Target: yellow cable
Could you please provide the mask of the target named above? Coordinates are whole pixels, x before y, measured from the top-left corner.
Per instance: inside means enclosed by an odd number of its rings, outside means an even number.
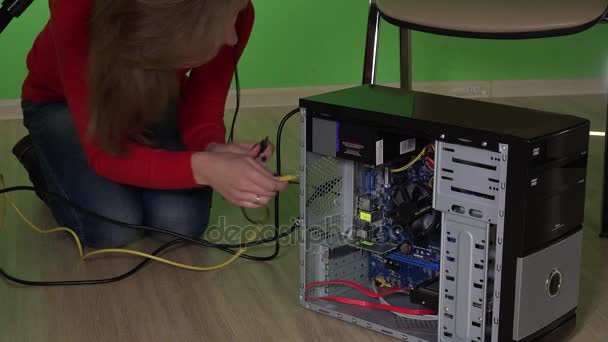
[[[80,257],[84,257],[84,250],[82,246],[81,242],[77,235],[72,229],[65,227],[58,227],[46,230],[41,229],[29,220],[22,212],[17,206],[10,196],[6,192],[4,195],[18,215],[24,222],[37,232],[41,234],[49,234],[57,232],[62,231],[68,232],[74,239],[77,245]]]
[[[26,217],[7,193],[4,193],[5,197],[23,221],[31,227],[32,229],[41,234],[48,234],[63,231],[68,232],[75,240],[80,255],[83,260],[91,257],[95,255],[113,253],[127,254],[139,256],[150,259],[173,266],[194,271],[210,271],[219,269],[228,266],[239,258],[242,254],[246,252],[246,249],[241,249],[232,257],[225,262],[219,265],[206,267],[193,266],[180,263],[167,259],[159,257],[146,253],[128,249],[104,249],[91,252],[85,254],[80,240],[77,235],[72,229],[65,227],[59,227],[46,230],[40,228],[33,223]],[[0,179],[0,189],[4,188],[4,183],[2,179]],[[254,240],[255,236],[251,239]]]
[[[416,158],[406,165],[402,167],[395,169],[391,169],[392,174],[393,173],[396,173],[404,171],[412,167],[416,162],[420,160],[425,153],[426,148],[425,148],[418,154]]]
[[[193,266],[180,263],[166,259],[142,252],[132,250],[124,249],[105,249],[101,250],[95,251],[85,254],[82,259],[86,259],[92,256],[100,254],[114,253],[129,254],[139,256],[150,259],[173,266],[194,271],[210,271],[219,269],[229,265],[230,264],[240,257],[241,254],[245,252],[244,248],[238,252],[228,260],[225,262],[216,266],[204,267]]]
[[[418,161],[423,157],[425,153],[427,148],[431,147],[434,151],[434,145],[431,144],[422,149],[422,150],[416,157],[416,158],[406,165],[402,167],[395,169],[391,169],[392,174],[393,173],[396,173],[404,171],[410,168]]]
[[[288,175],[286,176],[282,176],[278,178],[278,180],[284,182],[288,182],[297,180],[297,177],[292,175]]]

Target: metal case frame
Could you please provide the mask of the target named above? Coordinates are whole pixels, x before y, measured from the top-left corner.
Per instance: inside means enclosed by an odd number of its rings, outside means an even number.
[[[341,237],[349,231],[348,223],[352,224],[352,177],[354,166],[352,161],[337,161],[332,165],[340,170],[323,171],[333,176],[318,181],[316,185],[310,185],[311,179],[322,178],[320,168],[317,164],[328,165],[324,158],[306,150],[308,143],[306,108],[301,108],[301,152],[300,209],[302,220],[300,235],[300,302],[306,308],[407,341],[427,342],[442,341],[485,341],[487,336],[493,336],[492,341],[497,341],[498,315],[500,302],[502,251],[508,145],[500,145],[496,152],[441,142],[437,141],[436,168],[436,177],[439,181],[435,194],[434,208],[443,212],[443,224],[450,229],[443,229],[441,293],[446,292],[446,296],[440,297],[440,308],[447,311],[439,314],[439,322],[422,324],[414,320],[399,319],[391,313],[368,310],[367,314],[339,304],[315,303],[306,300],[306,281],[311,278],[315,281],[331,280],[338,276],[342,279],[357,281],[367,277],[367,256],[362,253],[353,252],[331,257],[332,253],[340,253]],[[339,195],[344,197],[322,206],[328,216],[320,217],[311,214],[307,192],[329,182],[340,184]],[[472,303],[472,297],[481,302],[469,305],[467,319],[455,321],[448,316],[456,307],[456,299]],[[484,192],[494,194],[493,200],[451,191],[454,181],[461,187],[480,193],[486,185],[489,190]],[[340,295],[349,291],[336,289],[331,286],[315,290],[315,295]],[[467,273],[460,269],[456,278],[456,268],[445,261],[455,257],[464,265],[468,264],[471,270]],[[455,249],[448,245],[448,234],[458,236]],[[485,315],[487,307],[494,307],[496,314],[488,319]],[[452,158],[470,161],[465,164],[453,165]],[[478,166],[484,163],[495,165],[494,171]],[[475,260],[465,259],[465,248]],[[456,207],[468,209],[463,212],[453,211]],[[480,269],[472,267],[480,262],[484,265]],[[338,183],[331,177],[344,177]],[[480,175],[484,175],[484,180],[480,183]],[[415,324],[421,325],[416,332]],[[452,228],[453,221],[459,223]],[[475,239],[464,239],[468,235]],[[472,290],[462,292],[465,287]],[[495,333],[483,333],[487,330]]]

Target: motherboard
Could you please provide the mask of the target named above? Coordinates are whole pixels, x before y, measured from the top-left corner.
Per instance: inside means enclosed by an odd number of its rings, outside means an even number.
[[[354,246],[370,253],[369,263],[369,279],[378,286],[387,288],[396,287],[403,288],[415,286],[436,276],[440,268],[440,214],[432,208],[434,169],[434,145],[427,145],[417,150],[405,155],[400,159],[381,166],[357,165],[355,178],[356,182],[355,210],[354,225],[351,238]]]

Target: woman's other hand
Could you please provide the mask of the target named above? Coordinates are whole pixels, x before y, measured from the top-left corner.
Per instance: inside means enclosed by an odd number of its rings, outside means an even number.
[[[192,167],[195,180],[199,185],[210,186],[227,200],[238,206],[248,208],[259,208],[267,205],[269,201],[275,197],[278,192],[287,188],[288,183],[279,181],[259,162],[254,159],[253,153],[213,152],[194,153],[192,159]],[[231,145],[238,145],[229,148],[239,148],[239,151],[243,151],[242,147],[238,144]],[[249,149],[254,145],[250,144]]]

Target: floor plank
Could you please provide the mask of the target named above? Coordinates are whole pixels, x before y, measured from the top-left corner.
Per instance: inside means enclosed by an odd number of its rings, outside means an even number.
[[[160,264],[152,264],[132,278],[112,285],[74,288],[23,288],[0,280],[0,341],[198,341],[202,340],[277,341],[343,340],[358,341],[395,341],[390,338],[305,310],[298,303],[298,255],[296,240],[292,238],[282,246],[282,253],[276,261],[265,263],[240,261],[218,272],[198,273],[180,270]],[[7,207],[4,227],[0,228],[0,265],[8,272],[28,279],[76,279],[116,275],[136,264],[139,260],[134,257],[113,256],[80,261],[70,238],[64,234],[41,236],[32,231]],[[603,138],[595,137],[591,139],[581,291],[578,326],[573,341],[603,341],[608,332],[608,270],[604,263],[608,258],[608,242],[598,240]],[[491,101],[579,115],[591,119],[593,129],[604,131],[605,99],[600,96],[495,99]],[[264,108],[242,112],[237,127],[237,137],[241,140],[257,141],[268,135],[274,142],[278,123],[288,108]],[[10,153],[10,148],[25,132],[19,120],[0,121],[0,171],[8,186],[29,183],[22,169]],[[216,196],[213,204],[211,233],[220,231],[227,226],[242,226],[246,223],[238,210]],[[283,156],[284,174],[298,174],[298,119],[288,123],[284,135]],[[29,193],[18,193],[13,196],[25,213],[41,226],[50,227],[54,224],[51,214],[35,196]],[[213,264],[225,259],[226,255],[214,250],[187,247],[169,252],[167,256],[186,263]],[[298,214],[297,189],[292,188],[282,195],[281,224],[286,225]],[[132,247],[150,251],[159,244],[154,241],[136,242]],[[272,249],[262,248],[254,252],[267,255]]]

